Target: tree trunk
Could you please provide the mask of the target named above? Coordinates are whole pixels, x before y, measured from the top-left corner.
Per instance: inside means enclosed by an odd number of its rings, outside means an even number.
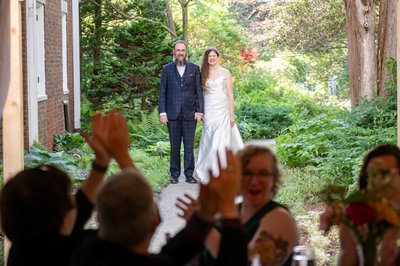
[[[188,8],[191,1],[194,1],[192,0],[179,0],[180,6],[181,4],[182,14],[182,21],[183,35],[183,39],[188,45]]]
[[[374,21],[375,15],[375,5],[373,0],[345,0],[347,21],[348,54],[349,68],[349,80],[351,99],[351,106],[357,106],[361,98],[365,97],[370,100],[373,97],[376,86],[376,64],[375,41],[374,31],[375,25]]]
[[[183,39],[188,45],[188,2],[190,1],[182,1],[183,4],[181,5],[182,7],[182,19],[183,35]]]
[[[385,98],[388,93],[386,92],[385,83],[391,81],[396,82],[394,75],[387,70],[386,65],[388,58],[396,59],[396,0],[387,0],[383,1],[380,1],[380,7],[378,37],[377,64],[377,94]]]
[[[95,26],[94,30],[95,38],[94,48],[93,55],[93,74],[95,75],[99,74],[101,67],[102,53],[101,49],[102,37],[102,30],[103,32],[102,25],[103,18],[102,13],[102,0],[97,0],[97,4],[95,4],[94,13],[95,11],[94,18],[94,22]]]
[[[172,11],[170,6],[170,2],[169,0],[165,0],[166,14],[167,12],[168,28],[170,29],[170,33],[172,38],[176,38],[176,29],[175,24],[173,18]]]

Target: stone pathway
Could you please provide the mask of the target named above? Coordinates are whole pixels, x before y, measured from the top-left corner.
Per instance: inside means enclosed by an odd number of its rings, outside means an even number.
[[[155,253],[159,252],[161,248],[166,242],[165,234],[169,233],[172,237],[185,226],[185,221],[176,214],[180,211],[175,207],[176,197],[182,197],[184,193],[186,193],[196,198],[197,198],[199,191],[199,186],[196,184],[189,184],[185,182],[185,177],[182,175],[179,180],[179,184],[171,184],[166,187],[160,195],[158,199],[158,205],[162,221],[154,235],[150,247],[150,252]],[[272,138],[268,140],[253,140],[246,143],[246,144],[250,144],[265,145],[275,151],[275,142]]]
[[[171,184],[167,186],[159,196],[158,205],[162,221],[153,237],[150,247],[150,252],[154,253],[158,253],[162,247],[166,242],[165,234],[169,233],[172,237],[184,227],[186,222],[181,218],[177,215],[179,211],[175,204],[177,197],[182,197],[185,193],[197,198],[198,194],[199,188],[198,184],[190,184],[185,182],[185,177],[182,175],[179,180],[179,184]]]

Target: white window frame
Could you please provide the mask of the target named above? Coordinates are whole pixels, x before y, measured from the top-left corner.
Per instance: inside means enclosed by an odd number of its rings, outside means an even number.
[[[62,30],[62,83],[63,91],[64,95],[69,93],[68,84],[68,57],[67,50],[68,46],[67,29],[67,20],[68,8],[68,4],[66,1],[62,0],[61,3],[61,12],[62,10],[61,16],[62,22],[61,20]]]
[[[36,71],[37,71],[36,75],[37,91],[38,101],[43,101],[48,99],[46,92],[46,84],[45,61],[45,41],[44,18],[44,6],[43,1],[37,1],[36,5],[35,28],[36,60]]]

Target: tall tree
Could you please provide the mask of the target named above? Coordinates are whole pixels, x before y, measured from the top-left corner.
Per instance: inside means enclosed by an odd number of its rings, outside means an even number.
[[[119,108],[131,111],[137,107],[141,109],[150,109],[156,106],[158,92],[159,74],[161,67],[170,57],[170,42],[168,36],[171,32],[167,26],[167,19],[165,15],[165,6],[163,0],[132,0],[128,2],[123,0],[88,0],[81,5],[82,27],[82,55],[83,87],[84,93],[95,108],[100,109]]]
[[[385,84],[390,81],[392,82],[396,82],[395,77],[393,73],[389,72],[386,66],[389,58],[396,59],[396,0],[386,0],[384,1],[380,1],[379,12],[378,44],[377,55],[377,94],[385,98],[387,95]]]
[[[358,1],[350,0],[345,0],[347,20],[348,57],[349,65],[349,77],[350,93],[352,106],[357,105],[361,98],[371,99],[373,97],[376,86],[376,73],[375,32],[375,4],[373,0],[362,0]]]
[[[174,23],[173,15],[171,7],[170,2],[169,0],[164,0],[165,4],[166,11],[168,23],[168,28],[169,28],[171,32],[171,36],[172,38],[176,38],[177,34],[176,33],[175,21]]]
[[[187,44],[189,39],[188,32],[188,12],[189,4],[194,1],[192,0],[178,0],[181,6],[182,14],[182,23],[183,35],[183,39]]]
[[[102,26],[103,22],[103,16],[102,12],[103,8],[103,0],[97,0],[97,2],[94,6],[94,30],[95,38],[93,50],[93,72],[96,76],[98,74],[101,68],[102,52],[102,48],[101,48],[103,41],[103,33],[102,35],[103,30]]]
[[[347,67],[346,11],[342,0],[271,0],[267,1],[259,0],[240,0],[232,2],[240,24],[250,32],[252,42],[259,47],[260,55],[273,56],[275,52],[285,57],[290,64],[297,68],[296,62],[304,61],[305,67],[305,72],[308,78],[303,84],[305,88],[312,89],[317,84],[322,85],[326,92],[337,92],[343,90],[348,91],[347,76]]]
[[[395,58],[396,52],[396,0],[290,0],[272,0],[268,1],[256,0],[234,1],[235,6],[241,10],[242,21],[250,22],[250,29],[259,36],[261,31],[268,32],[261,37],[255,39],[265,46],[273,44],[277,49],[303,53],[314,56],[315,61],[322,59],[328,64],[320,72],[331,72],[342,65],[343,54],[347,53],[350,98],[353,106],[358,105],[360,98],[371,98],[376,95],[385,96],[385,83],[395,80],[392,74],[388,72],[386,67],[388,58]]]

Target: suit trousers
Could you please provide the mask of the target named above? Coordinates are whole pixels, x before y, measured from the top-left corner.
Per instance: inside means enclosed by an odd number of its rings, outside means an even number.
[[[168,126],[170,142],[171,151],[170,158],[170,173],[173,178],[179,178],[181,171],[181,162],[180,149],[182,140],[183,140],[184,150],[184,174],[187,178],[193,176],[194,168],[194,145],[195,133],[197,122],[193,116],[193,120],[185,120],[181,112],[176,120],[168,120]]]

